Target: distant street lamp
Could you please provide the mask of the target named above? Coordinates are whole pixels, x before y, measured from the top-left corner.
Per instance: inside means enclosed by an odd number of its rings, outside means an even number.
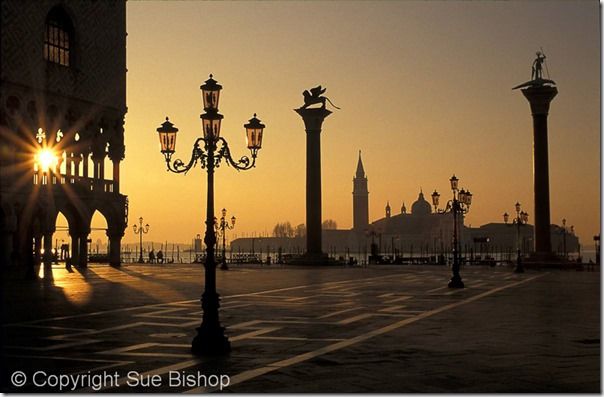
[[[598,234],[593,237],[595,249],[596,259],[596,264],[599,265],[600,263],[600,234]]]
[[[443,214],[451,212],[453,215],[454,228],[453,229],[453,246],[452,248],[453,254],[452,278],[448,284],[448,288],[464,288],[464,284],[459,273],[460,269],[459,247],[458,236],[458,215],[466,214],[469,211],[472,200],[472,194],[464,189],[458,190],[458,179],[454,174],[450,179],[451,188],[453,193],[453,198],[447,202],[445,209],[440,210],[438,209],[440,194],[435,190],[432,194],[432,200],[436,213]]]
[[[226,219],[227,211],[224,207],[222,210],[222,215],[219,221],[216,219],[215,226],[218,237],[222,237],[222,256],[223,260],[221,266],[221,270],[229,270],[226,262],[226,230],[232,230],[234,227],[236,219],[234,215],[231,218],[231,224]]]
[[[515,273],[523,273],[524,270],[521,259],[521,249],[520,230],[520,226],[528,224],[528,213],[521,210],[521,205],[518,201],[515,205],[516,217],[512,221],[511,225],[516,225],[516,239],[517,255],[516,266],[514,270]],[[509,215],[506,211],[503,215],[505,225],[508,225]]]
[[[197,355],[216,354],[224,354],[230,352],[230,344],[219,321],[219,295],[216,289],[216,272],[215,253],[216,235],[214,229],[214,169],[220,165],[222,158],[229,165],[238,170],[247,170],[254,167],[258,151],[261,147],[263,131],[265,127],[255,115],[244,127],[246,130],[247,146],[251,153],[251,161],[247,156],[243,156],[237,161],[232,159],[227,141],[220,136],[221,121],[223,117],[218,111],[219,98],[222,87],[211,77],[200,87],[204,106],[204,113],[200,115],[202,121],[203,137],[198,138],[194,143],[191,158],[187,164],[179,159],[170,162],[175,151],[176,135],[178,130],[168,119],[157,129],[161,146],[161,153],[164,154],[168,170],[175,173],[186,173],[199,162],[200,167],[207,169],[207,206],[206,229],[204,240],[206,246],[205,275],[205,289],[201,297],[203,313],[202,325],[197,328],[197,334],[192,342],[192,352]]]
[[[568,259],[567,248],[567,235],[566,220],[564,217],[562,220],[562,224],[563,244],[563,256],[566,261]]]
[[[146,224],[143,228],[143,219],[141,216],[139,219],[139,227],[135,223],[133,226],[134,233],[139,235],[139,256],[138,263],[144,263],[143,254],[143,234],[144,234],[148,233],[149,229],[149,224]]]

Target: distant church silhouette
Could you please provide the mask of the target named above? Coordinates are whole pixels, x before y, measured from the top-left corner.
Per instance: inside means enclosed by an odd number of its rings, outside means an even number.
[[[411,205],[411,213],[407,213],[407,209],[403,201],[400,214],[392,216],[392,209],[388,200],[385,209],[385,216],[369,223],[369,202],[368,179],[365,172],[360,150],[355,177],[353,179],[353,230],[357,235],[357,240],[363,237],[358,234],[394,235],[398,242],[393,246],[415,245],[416,249],[429,244],[438,245],[437,250],[449,245],[449,237],[452,233],[453,223],[452,217],[443,216],[432,212],[432,206],[425,198],[421,187],[417,200]],[[463,227],[463,217],[459,224]],[[392,246],[392,240],[386,244]]]
[[[369,225],[368,182],[364,169],[361,156],[361,151],[359,151],[359,157],[355,176],[353,180],[353,230],[358,231],[366,231]]]

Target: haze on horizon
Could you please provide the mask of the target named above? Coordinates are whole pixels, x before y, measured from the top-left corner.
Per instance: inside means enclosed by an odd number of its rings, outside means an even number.
[[[233,156],[246,155],[243,124],[255,113],[267,126],[255,170],[240,173],[223,164],[215,173],[216,213],[224,207],[237,218],[236,229],[228,236],[270,232],[277,222],[305,223],[305,132],[301,118],[292,110],[302,105],[302,91],[320,84],[327,88],[326,94],[339,108],[324,122],[322,136],[323,219],[334,219],[340,228],[352,227],[352,179],[360,149],[369,182],[370,221],[383,217],[387,200],[397,215],[404,201],[408,209],[422,188],[427,195],[437,188],[444,200],[450,196],[448,179],[454,172],[460,179],[460,186],[471,190],[475,198],[465,224],[474,226],[501,221],[503,212],[511,213],[516,200],[532,215],[532,123],[528,101],[512,87],[530,79],[535,52],[544,47],[550,77],[558,84],[559,94],[551,104],[549,120],[551,223],[574,225],[583,245],[592,245],[592,236],[600,231],[600,54],[599,3],[594,1],[528,2],[395,2],[128,2],[126,157],[122,167],[121,189],[129,198],[129,224],[123,243],[139,241],[131,228],[141,215],[152,227],[145,239],[156,241],[188,242],[205,228],[206,172],[198,167],[185,176],[168,173],[158,147],[156,129],[166,116],[180,129],[174,157],[188,160],[194,139],[201,134],[199,115],[203,110],[199,87],[211,72],[223,87],[219,111],[225,116],[221,133],[229,142]]]

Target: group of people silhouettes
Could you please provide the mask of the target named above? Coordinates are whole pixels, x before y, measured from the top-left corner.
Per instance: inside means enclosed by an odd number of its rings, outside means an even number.
[[[149,253],[149,258],[148,263],[164,263],[164,256],[162,250],[159,250],[156,255],[153,249],[151,249],[151,250]]]

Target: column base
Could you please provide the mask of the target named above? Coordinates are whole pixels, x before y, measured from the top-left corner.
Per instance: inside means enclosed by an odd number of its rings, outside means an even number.
[[[460,276],[453,276],[450,280],[448,284],[448,288],[464,288],[465,286]]]
[[[211,327],[205,326],[203,324],[197,328],[197,334],[192,342],[191,350],[193,354],[200,356],[209,356],[224,355],[230,353],[231,349],[230,343],[227,336],[224,333],[225,328],[218,325]]]
[[[287,264],[296,265],[325,265],[334,264],[334,260],[330,259],[328,255],[324,253],[306,253],[301,256],[292,260]]]

